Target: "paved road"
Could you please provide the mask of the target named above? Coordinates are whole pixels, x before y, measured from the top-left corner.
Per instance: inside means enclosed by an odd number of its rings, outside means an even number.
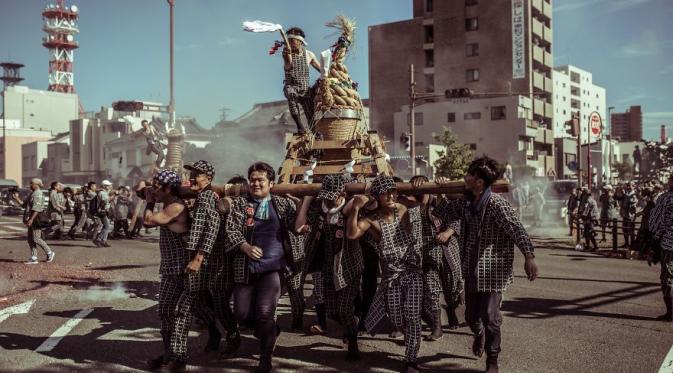
[[[27,254],[26,243],[20,238],[0,238],[0,371],[80,372],[89,371],[143,371],[145,359],[160,353],[156,304],[158,260],[157,238],[155,234],[135,241],[112,241],[112,248],[97,248],[85,241],[51,241],[57,255],[53,263],[28,266],[23,263]],[[516,281],[507,292],[502,306],[504,317],[501,365],[503,372],[658,372],[673,343],[673,325],[652,320],[664,310],[660,300],[657,267],[650,268],[642,262],[611,258],[568,250],[572,245],[560,228],[531,232],[547,236],[537,238],[537,259],[542,276],[532,284],[523,278],[522,260],[519,255],[515,264]],[[363,359],[358,363],[342,362],[344,351],[337,325],[329,324],[328,337],[282,332],[274,361],[279,372],[301,371],[390,372],[399,370],[403,350],[401,343],[382,336],[362,338]],[[476,372],[484,369],[484,361],[472,357],[470,350],[471,339],[467,328],[447,332],[441,342],[423,342],[419,360],[427,371]],[[256,342],[246,330],[242,348],[235,358],[221,361],[217,355],[201,353],[206,341],[204,333],[195,327],[191,333],[190,348],[194,352],[190,371],[249,371],[255,363]],[[279,313],[280,326],[287,331],[290,322],[287,298],[283,298]],[[308,311],[304,323],[309,324],[315,315]]]

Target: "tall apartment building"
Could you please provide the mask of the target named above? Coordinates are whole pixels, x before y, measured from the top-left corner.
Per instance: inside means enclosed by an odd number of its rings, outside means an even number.
[[[623,142],[636,141],[640,141],[642,138],[642,112],[640,106],[631,106],[625,113],[612,113],[610,125],[611,125],[611,135]]]
[[[592,74],[575,66],[569,65],[554,68],[553,75],[554,91],[553,107],[554,105],[554,138],[572,136],[565,132],[564,123],[571,118],[572,113],[579,112],[582,137],[582,143],[587,143],[590,114],[595,111],[598,112],[603,120],[604,127],[607,129],[606,107],[606,90],[599,86],[593,84]],[[597,138],[592,138],[593,142]]]
[[[553,71],[552,46],[552,8],[550,0],[413,0],[413,19],[369,27],[370,114],[372,127],[394,142],[394,113],[409,103],[409,65],[414,63],[417,92],[434,92],[439,95],[433,101],[446,101],[442,94],[447,89],[468,88],[477,93],[517,96],[531,92],[544,94],[539,96],[527,95],[531,100],[533,117],[525,125],[531,127],[528,140],[534,145],[529,160],[537,162],[536,155],[553,155],[553,136],[547,136],[544,131],[551,131],[554,117],[552,75]],[[501,146],[519,149],[518,140]],[[509,112],[514,108],[504,108]]]

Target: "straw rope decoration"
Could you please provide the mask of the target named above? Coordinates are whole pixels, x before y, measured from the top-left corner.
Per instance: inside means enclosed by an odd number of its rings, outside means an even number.
[[[344,61],[354,40],[354,32],[356,28],[355,22],[344,16],[339,15],[335,20],[326,23],[327,27],[336,28],[342,32],[337,42],[333,45],[332,54],[332,62],[328,74],[328,78],[322,80],[317,92],[316,97],[315,107],[317,111],[327,111],[331,109],[347,109],[362,110],[362,104],[360,96],[357,90],[357,84],[352,80],[344,63]]]

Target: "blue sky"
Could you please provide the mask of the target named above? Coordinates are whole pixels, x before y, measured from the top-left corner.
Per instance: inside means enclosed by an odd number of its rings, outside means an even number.
[[[323,26],[339,12],[354,18],[359,24],[358,43],[348,63],[353,78],[360,83],[362,97],[368,97],[368,79],[367,26],[411,18],[412,0],[176,0],[176,104],[179,115],[193,115],[204,127],[211,127],[220,117],[223,106],[231,109],[227,117],[233,118],[245,112],[255,103],[282,99],[282,70],[279,56],[271,57],[266,54],[278,34],[254,34],[241,32],[241,21],[258,19],[276,22],[286,26],[299,25],[307,32],[310,49],[318,52],[330,46],[334,40],[333,31]],[[593,73],[595,83],[607,88],[608,104],[623,112],[630,105],[643,105],[645,137],[657,137],[660,124],[669,124],[669,136],[673,131],[673,19],[673,2],[669,0],[554,0],[554,58],[557,65],[570,63]],[[90,112],[121,98],[168,102],[168,6],[165,0],[81,0],[67,3],[80,7],[80,48],[75,55],[75,85],[85,109]],[[48,2],[43,0],[0,0],[0,59],[24,63],[25,85],[44,90],[47,86],[47,50],[41,46],[41,11]]]

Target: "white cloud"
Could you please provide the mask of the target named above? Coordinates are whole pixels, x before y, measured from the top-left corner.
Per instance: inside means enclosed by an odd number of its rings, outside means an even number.
[[[219,46],[228,46],[236,44],[239,42],[239,39],[234,38],[229,36],[226,36],[222,38],[218,43]]]
[[[644,112],[643,115],[643,119],[656,120],[667,119],[669,120],[673,119],[673,112]]]
[[[637,40],[628,44],[622,46],[617,53],[617,57],[627,58],[649,56],[657,55],[668,49],[673,48],[673,40],[662,40],[660,35],[652,32],[647,32]]]
[[[673,73],[673,64],[671,65],[666,66],[658,73],[661,75],[666,75],[672,73]]]
[[[177,44],[175,47],[176,51],[191,50],[203,49],[205,46],[202,44],[196,43],[192,43],[190,44],[183,45],[181,44]]]
[[[641,93],[636,93],[629,96],[623,97],[614,101],[615,104],[633,104],[643,100],[650,97]]]

